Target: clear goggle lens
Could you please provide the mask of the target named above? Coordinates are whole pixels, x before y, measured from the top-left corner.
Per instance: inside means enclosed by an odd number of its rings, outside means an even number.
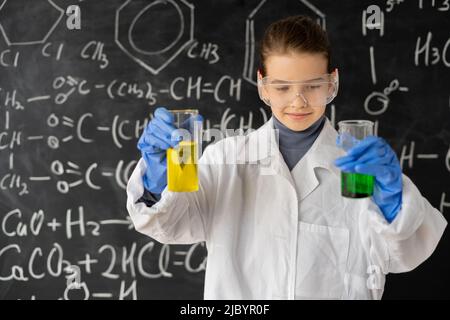
[[[306,106],[317,107],[322,107],[329,103],[336,97],[338,90],[338,85],[339,81],[337,72],[334,74],[326,74],[309,81],[291,81],[279,80],[268,77],[258,80],[258,90],[260,97],[268,106],[275,107],[285,107],[290,105],[297,99],[301,99]]]

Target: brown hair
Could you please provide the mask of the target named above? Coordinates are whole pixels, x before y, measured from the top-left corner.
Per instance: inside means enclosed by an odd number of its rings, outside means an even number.
[[[276,21],[269,25],[265,32],[260,45],[260,60],[261,64],[260,71],[264,77],[266,73],[265,61],[268,56],[275,53],[284,54],[291,50],[299,52],[314,53],[321,53],[328,59],[328,72],[331,72],[331,50],[329,40],[326,32],[314,20],[307,16],[301,15],[292,16]]]

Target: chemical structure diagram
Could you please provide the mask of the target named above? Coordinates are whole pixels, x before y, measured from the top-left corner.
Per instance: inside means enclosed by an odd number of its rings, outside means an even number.
[[[19,46],[41,44],[45,43],[64,16],[64,11],[51,0],[35,0],[31,1],[19,0],[4,0],[0,2],[0,32],[8,46]],[[17,12],[21,13],[19,16]],[[33,27],[29,28],[31,24]]]
[[[134,61],[142,67],[155,75],[159,73],[166,67],[188,46],[194,41],[193,33],[194,29],[194,6],[183,0],[155,0],[144,4],[140,1],[127,0],[116,10],[115,31],[115,41],[119,48]]]

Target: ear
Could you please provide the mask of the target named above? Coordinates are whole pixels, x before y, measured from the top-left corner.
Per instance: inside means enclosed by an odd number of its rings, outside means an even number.
[[[266,95],[265,91],[259,83],[260,79],[261,81],[263,77],[262,76],[260,69],[258,69],[257,71],[257,75],[258,85],[257,83],[258,93],[260,98],[264,103],[270,107],[270,101]]]
[[[258,69],[257,72],[257,79],[260,80],[262,79],[262,74],[260,69]]]
[[[336,77],[339,77],[339,73],[337,68],[336,68],[332,71],[332,75]]]

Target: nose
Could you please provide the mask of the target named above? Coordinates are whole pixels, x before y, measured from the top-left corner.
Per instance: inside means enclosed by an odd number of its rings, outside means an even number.
[[[304,96],[301,92],[300,92],[296,94],[296,97],[292,103],[293,106],[299,106],[301,108],[306,108],[308,106],[308,102]],[[302,99],[296,99],[300,97]]]

